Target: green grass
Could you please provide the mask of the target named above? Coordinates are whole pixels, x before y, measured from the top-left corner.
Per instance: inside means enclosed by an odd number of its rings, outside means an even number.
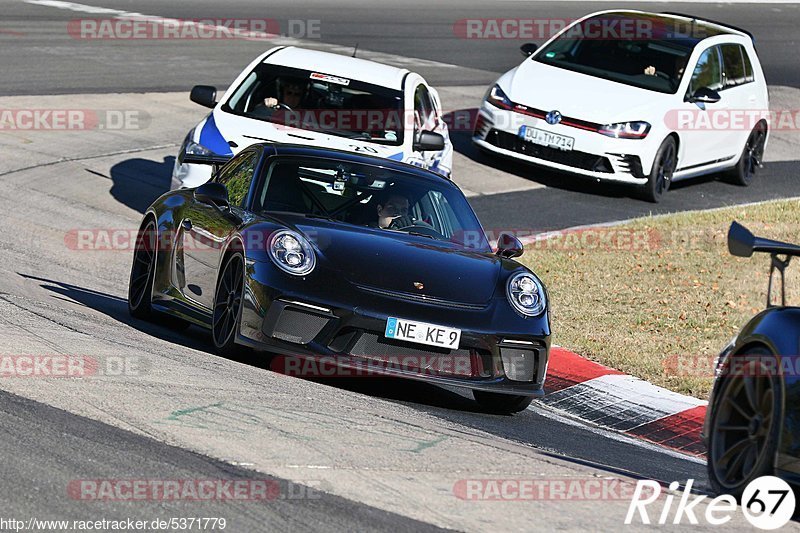
[[[644,218],[619,226],[585,231],[528,246],[522,260],[542,278],[549,290],[552,311],[553,341],[588,358],[676,391],[703,398],[708,394],[712,377],[679,375],[669,359],[715,356],[752,315],[765,308],[769,255],[759,254],[747,259],[732,257],[726,249],[727,230],[732,220],[741,222],[757,235],[800,243],[800,200],[772,202],[713,211]],[[797,260],[787,271],[787,303],[797,303],[800,289],[792,284]],[[598,245],[597,237],[617,236]]]

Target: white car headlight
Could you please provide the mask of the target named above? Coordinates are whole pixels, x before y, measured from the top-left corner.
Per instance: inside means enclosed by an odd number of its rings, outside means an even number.
[[[651,126],[648,122],[641,121],[632,122],[609,124],[602,126],[598,131],[600,134],[615,138],[632,139],[644,139],[650,131]]]
[[[192,155],[209,156],[214,154],[212,151],[202,145],[189,140],[186,144],[184,154],[188,155]]]
[[[274,233],[271,237],[269,247],[269,253],[271,258],[276,265],[287,273],[300,276],[307,275],[314,269],[316,262],[315,254],[310,244],[303,236],[296,232],[289,230],[281,230]]]
[[[498,85],[494,85],[487,93],[485,97],[486,101],[498,108],[509,110],[513,108],[513,104]]]
[[[546,298],[544,289],[540,281],[532,274],[525,272],[520,272],[510,277],[507,286],[507,297],[510,304],[519,312],[527,316],[537,316],[544,312],[546,308]]]

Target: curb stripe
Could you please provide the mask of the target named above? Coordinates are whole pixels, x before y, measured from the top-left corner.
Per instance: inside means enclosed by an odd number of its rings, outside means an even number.
[[[622,374],[622,372],[609,368],[580,356],[561,347],[553,347],[551,351],[547,377],[545,386],[548,393],[555,392],[608,374]]]
[[[616,431],[678,451],[697,456],[703,456],[705,452],[700,436],[705,416],[707,402],[671,391],[589,360],[560,347],[552,347],[546,383],[546,394],[539,402],[601,427]]]
[[[696,455],[702,455],[706,452],[700,436],[706,412],[706,406],[702,405],[636,428],[627,432],[627,433],[664,446]]]

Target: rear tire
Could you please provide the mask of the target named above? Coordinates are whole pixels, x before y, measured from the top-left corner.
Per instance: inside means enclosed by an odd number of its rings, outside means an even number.
[[[151,302],[153,286],[155,275],[157,236],[155,223],[152,219],[138,232],[135,243],[133,259],[129,281],[128,302],[128,309],[131,316],[139,319],[150,320],[153,314]]]
[[[659,148],[654,159],[651,173],[646,184],[642,187],[641,194],[643,199],[653,203],[658,203],[669,188],[671,183],[672,177],[677,166],[677,144],[674,138],[670,136],[665,139]]]
[[[480,405],[482,409],[495,414],[510,414],[520,412],[526,409],[531,403],[533,398],[529,396],[522,396],[488,392],[477,390],[473,390],[473,396],[476,402]]]
[[[774,474],[774,463],[781,426],[783,422],[781,379],[771,374],[763,364],[757,371],[750,370],[722,377],[709,425],[707,466],[709,479],[714,491],[720,494],[731,494],[739,500],[746,486],[757,477]],[[760,356],[773,357],[769,350],[761,347],[748,351],[747,356]],[[746,368],[750,369],[759,362],[748,362]]]
[[[762,163],[767,131],[764,123],[759,123],[753,129],[746,142],[739,160],[736,165],[726,175],[729,182],[740,186],[749,186],[755,178],[758,169]]]
[[[152,307],[152,295],[156,270],[156,264],[158,241],[158,235],[155,223],[151,218],[145,226],[137,235],[134,251],[134,256],[129,283],[128,306],[130,315],[136,318],[144,320],[153,320],[155,313]],[[182,331],[189,327],[190,323],[180,318],[164,313],[159,313],[159,322],[163,325],[176,331]]]

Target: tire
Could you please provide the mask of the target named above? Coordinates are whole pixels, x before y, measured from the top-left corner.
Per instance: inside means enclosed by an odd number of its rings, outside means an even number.
[[[677,166],[677,145],[675,139],[670,136],[665,139],[656,153],[651,171],[647,183],[642,186],[641,193],[643,199],[653,203],[658,203],[662,199],[663,195],[669,188],[673,174]]]
[[[529,396],[524,396],[512,395],[473,390],[473,397],[483,410],[496,414],[510,414],[520,412],[526,409],[531,403],[533,398]]]
[[[739,499],[748,483],[761,476],[774,474],[774,465],[783,414],[781,379],[769,373],[766,367],[756,361],[750,361],[744,366],[751,370],[760,367],[757,372],[746,371],[723,377],[719,387],[708,430],[708,455],[707,466],[709,479],[714,490],[719,494],[730,494]],[[748,350],[747,356],[773,356],[765,347]]]
[[[227,257],[217,283],[212,313],[212,336],[215,350],[219,355],[230,357],[239,349],[236,344],[236,339],[238,332],[238,326],[241,315],[244,284],[244,259],[242,253],[236,252]]]
[[[130,315],[138,319],[149,320],[153,317],[152,302],[152,292],[155,273],[157,238],[156,225],[152,219],[138,232],[135,244],[133,262],[129,279],[128,308]]]
[[[765,145],[767,131],[764,123],[758,123],[751,132],[746,142],[738,162],[726,175],[729,182],[741,186],[749,186],[755,177],[756,173],[762,162]]]
[[[129,282],[128,303],[128,308],[130,315],[136,318],[146,320],[153,320],[155,315],[152,305],[152,295],[155,276],[158,240],[158,236],[155,223],[151,218],[143,229],[138,232],[134,250],[134,255]],[[189,327],[190,323],[180,318],[165,314],[160,314],[159,322],[165,326],[176,331],[182,331]]]

